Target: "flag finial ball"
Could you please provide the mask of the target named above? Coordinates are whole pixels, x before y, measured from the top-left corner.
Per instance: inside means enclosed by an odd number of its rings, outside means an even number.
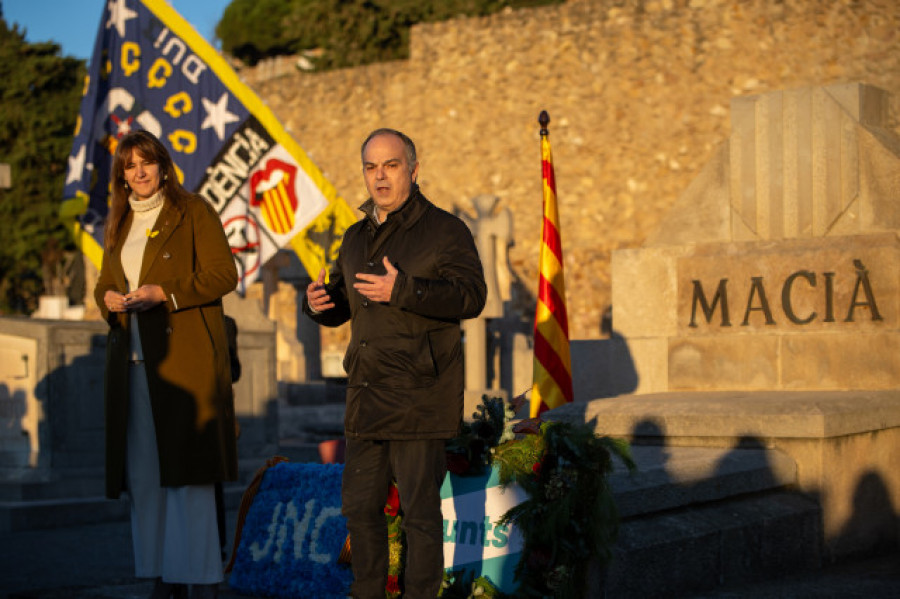
[[[542,110],[539,115],[538,121],[541,127],[540,135],[548,135],[548,129],[547,129],[550,119],[548,112],[546,110]]]

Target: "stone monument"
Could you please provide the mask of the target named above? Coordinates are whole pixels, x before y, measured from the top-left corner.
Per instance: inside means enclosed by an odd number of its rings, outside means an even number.
[[[686,390],[896,389],[900,384],[900,326],[898,274],[900,213],[900,140],[887,126],[887,93],[867,85],[847,84],[739,98],[732,103],[732,135],[680,199],[660,228],[641,249],[617,251],[613,256],[613,309],[617,328],[627,337],[639,376],[637,393]]]
[[[612,303],[615,328],[627,344],[637,378],[634,393],[600,401],[587,397],[547,413],[549,418],[591,421],[601,433],[630,439],[635,446],[665,446],[664,456],[681,449],[757,450],[793,460],[797,468],[785,487],[814,500],[820,510],[822,547],[808,547],[807,554],[828,560],[898,545],[900,493],[900,213],[900,139],[889,123],[887,92],[869,85],[852,83],[774,92],[732,100],[732,135],[680,197],[658,231],[641,248],[615,251],[612,257]]]

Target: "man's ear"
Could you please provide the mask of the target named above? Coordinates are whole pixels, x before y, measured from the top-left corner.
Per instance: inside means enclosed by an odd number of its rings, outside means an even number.
[[[419,165],[418,161],[417,161],[411,174],[411,179],[413,183],[417,183],[417,177],[419,166]]]

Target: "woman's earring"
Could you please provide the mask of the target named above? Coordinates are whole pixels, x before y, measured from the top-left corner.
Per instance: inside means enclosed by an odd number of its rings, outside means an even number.
[[[164,174],[163,180],[167,180],[168,176],[167,174],[168,173]]]
[[[129,188],[129,186],[127,182],[125,182],[124,185],[124,189],[128,190]]]

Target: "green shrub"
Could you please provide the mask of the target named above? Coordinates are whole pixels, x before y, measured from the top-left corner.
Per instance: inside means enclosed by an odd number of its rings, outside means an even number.
[[[305,53],[314,69],[325,70],[399,59],[408,57],[409,31],[413,24],[446,20],[458,16],[482,16],[492,14],[509,7],[514,8],[561,3],[563,0],[233,0],[226,9],[216,29],[216,36],[222,43],[223,51],[251,65],[267,57]]]

